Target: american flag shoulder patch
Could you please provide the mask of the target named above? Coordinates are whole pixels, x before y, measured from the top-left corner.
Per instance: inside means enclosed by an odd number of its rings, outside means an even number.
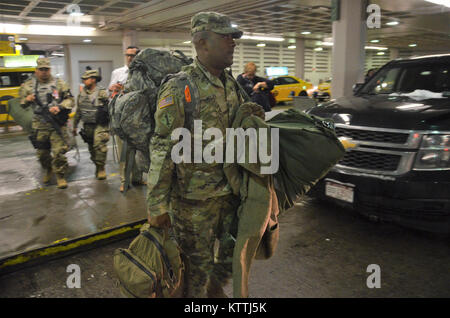
[[[173,94],[168,96],[162,99],[158,102],[158,107],[161,109],[169,106],[173,104],[174,104]]]

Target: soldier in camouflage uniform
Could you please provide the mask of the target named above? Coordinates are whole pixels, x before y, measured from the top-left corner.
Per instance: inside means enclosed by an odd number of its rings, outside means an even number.
[[[34,112],[32,120],[33,138],[34,145],[37,149],[37,155],[42,167],[47,171],[43,179],[43,183],[49,183],[54,172],[57,178],[57,187],[63,189],[67,187],[67,182],[64,178],[68,168],[68,163],[65,154],[69,149],[67,142],[67,128],[65,124],[57,123],[53,126],[49,118],[68,113],[73,106],[73,98],[68,86],[62,79],[54,78],[51,74],[50,60],[47,58],[38,58],[35,76],[29,79],[22,84],[19,92],[22,107],[27,107],[31,106]],[[52,114],[47,117],[42,114],[48,111]]]
[[[77,108],[74,120],[73,135],[77,136],[77,128],[80,121],[83,121],[83,127],[80,134],[86,143],[87,141],[92,160],[96,166],[96,170],[95,175],[97,179],[102,180],[106,179],[105,165],[107,156],[107,144],[109,140],[109,128],[107,120],[102,121],[99,112],[106,115],[108,100],[108,94],[105,88],[97,86],[97,82],[102,80],[97,70],[88,70],[82,75],[82,79],[85,86],[78,96],[77,101]]]
[[[147,200],[148,204],[149,223],[153,226],[162,227],[172,227],[176,239],[185,257],[185,297],[226,297],[222,289],[231,275],[234,242],[229,234],[231,224],[239,204],[239,198],[234,196],[223,172],[223,163],[184,163],[174,164],[171,158],[171,149],[178,141],[171,141],[171,134],[177,127],[185,127],[185,114],[183,106],[183,99],[190,99],[189,93],[180,90],[176,76],[161,86],[158,97],[158,103],[155,115],[155,132],[150,142],[151,162],[147,180],[148,190]],[[226,128],[230,128],[239,105],[243,102],[235,80],[225,69],[233,64],[234,39],[241,36],[242,32],[232,26],[227,16],[211,12],[203,12],[195,15],[191,21],[191,31],[198,58],[192,64],[183,68],[184,72],[188,74],[191,84],[196,86],[199,94],[194,119],[202,121],[203,131],[211,127],[219,128],[226,136]],[[217,238],[220,244],[217,255],[214,255],[214,243]],[[202,143],[203,150],[207,143]]]

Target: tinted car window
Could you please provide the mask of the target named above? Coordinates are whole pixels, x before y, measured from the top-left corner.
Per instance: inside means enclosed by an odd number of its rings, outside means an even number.
[[[361,92],[371,94],[387,94],[395,92],[404,93],[409,93],[418,90],[425,90],[433,92],[442,92],[450,90],[450,66],[445,64],[425,64],[417,65],[405,64],[404,66],[400,67],[387,68],[382,70],[367,83]]]
[[[279,85],[294,84],[298,83],[298,81],[292,78],[288,77],[281,77],[273,79],[274,85]]]
[[[284,77],[286,84],[294,84],[298,83],[298,81],[292,78],[288,77],[286,77],[285,79]]]
[[[400,68],[388,68],[381,71],[377,76],[372,78],[364,88],[363,91],[364,93],[375,94],[388,94],[394,92],[396,82],[401,70]]]

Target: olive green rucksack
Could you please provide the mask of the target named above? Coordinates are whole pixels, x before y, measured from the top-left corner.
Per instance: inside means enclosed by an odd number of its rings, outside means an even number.
[[[126,297],[149,298],[173,298],[182,297],[184,267],[177,243],[169,237],[167,231],[149,226],[149,224],[145,224],[140,228],[140,233],[131,243],[127,249],[120,248],[115,251],[113,261],[114,270],[119,280],[119,287],[122,295]]]

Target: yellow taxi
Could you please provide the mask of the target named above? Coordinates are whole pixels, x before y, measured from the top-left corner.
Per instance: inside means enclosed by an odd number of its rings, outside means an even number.
[[[286,101],[290,101],[293,99],[292,96],[300,96],[304,94],[308,95],[308,90],[313,89],[313,84],[303,80],[294,76],[280,76],[273,79],[274,85],[274,89],[271,91],[275,97],[277,103]]]
[[[8,100],[19,96],[19,89],[21,84],[34,74],[35,70],[35,67],[0,67],[0,123],[8,122],[9,121],[13,121],[13,119],[8,113],[8,106],[7,104]]]
[[[319,101],[325,101],[330,99],[331,97],[331,79],[325,81],[324,82],[319,84],[318,87],[317,91],[314,91],[313,94],[313,98]]]

